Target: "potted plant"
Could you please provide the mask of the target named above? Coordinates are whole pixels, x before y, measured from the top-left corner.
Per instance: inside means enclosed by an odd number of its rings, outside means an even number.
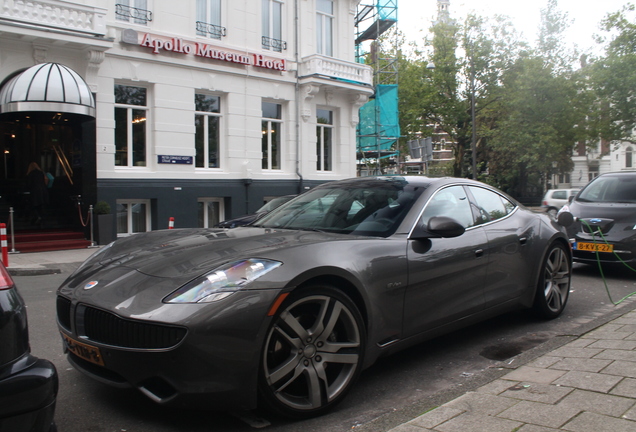
[[[98,201],[93,208],[94,224],[94,230],[95,240],[99,246],[108,244],[116,238],[114,238],[113,221],[113,216],[111,213],[111,206],[105,201]]]

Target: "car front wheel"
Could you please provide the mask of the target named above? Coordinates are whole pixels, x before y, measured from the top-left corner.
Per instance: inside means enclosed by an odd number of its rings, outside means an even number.
[[[313,285],[292,293],[281,307],[269,328],[262,353],[260,377],[260,393],[265,404],[284,416],[295,418],[304,418],[322,414],[342,400],[360,373],[365,348],[366,332],[360,312],[351,299],[342,292],[333,287],[324,285]]]
[[[558,317],[565,308],[569,294],[572,268],[568,252],[565,245],[558,243],[554,243],[550,247],[543,263],[539,279],[533,310],[541,317],[550,319]]]

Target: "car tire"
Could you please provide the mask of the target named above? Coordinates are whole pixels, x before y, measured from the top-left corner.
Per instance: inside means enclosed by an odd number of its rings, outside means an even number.
[[[366,332],[364,322],[356,305],[346,294],[330,285],[321,284],[304,287],[292,292],[276,313],[267,333],[262,351],[259,379],[260,404],[286,417],[298,419],[320,415],[332,408],[343,399],[356,380],[361,370],[366,344]]]
[[[533,308],[535,313],[541,318],[552,319],[557,317],[561,314],[565,307],[569,296],[572,268],[572,264],[569,253],[564,244],[560,243],[553,243],[548,250],[541,267]]]

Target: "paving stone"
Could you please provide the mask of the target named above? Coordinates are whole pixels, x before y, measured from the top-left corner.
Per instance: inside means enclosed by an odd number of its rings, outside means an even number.
[[[513,399],[480,393],[473,392],[469,392],[464,395],[444,405],[446,407],[471,413],[476,413],[494,416],[498,414],[518,402],[517,400]]]
[[[602,359],[574,358],[566,358],[550,366],[551,369],[564,370],[574,370],[594,372],[599,372],[610,364],[613,360]]]
[[[583,413],[564,425],[561,429],[566,431],[577,432],[599,432],[603,431],[620,432],[634,432],[636,429],[636,422],[625,419],[620,419],[593,413]]]
[[[543,356],[536,359],[528,363],[527,366],[535,368],[548,368],[557,362],[563,359],[563,357],[558,357],[549,355],[551,356]]]
[[[526,366],[522,366],[501,378],[509,380],[523,382],[542,383],[547,384],[551,383],[566,373],[567,372],[542,368],[533,368]]]
[[[615,395],[624,396],[636,399],[636,380],[629,378],[625,378],[616,385],[610,392],[610,393]]]
[[[522,426],[522,423],[502,418],[465,413],[436,427],[435,430],[442,432],[464,432],[468,431],[473,432],[510,432]]]
[[[498,379],[481,387],[476,390],[479,393],[498,395],[503,392],[509,388],[520,383],[517,383],[506,380]]]
[[[632,332],[632,333],[636,332],[636,324],[632,323],[630,324],[625,324],[618,330],[621,332]],[[615,323],[613,324],[621,324],[619,323],[613,322]]]
[[[611,349],[606,349],[599,353],[593,358],[602,359],[619,360],[632,361],[636,362],[636,351],[621,350]]]
[[[623,378],[605,374],[600,374],[589,372],[570,371],[561,377],[555,380],[553,384],[582,389],[607,393]]]
[[[624,377],[636,378],[636,362],[630,361],[622,361],[618,360],[613,362],[601,371],[603,374],[618,375]]]
[[[584,348],[595,342],[595,340],[585,339],[580,339],[580,338],[572,341],[563,346],[565,347],[574,348]]]
[[[634,406],[634,401],[628,398],[583,390],[575,390],[568,395],[556,405],[560,407],[568,407],[578,409],[582,411],[587,411],[617,417],[621,416]]]
[[[580,413],[579,409],[567,407],[560,407],[553,405],[529,401],[522,401],[502,413],[497,417],[505,418],[531,424],[554,428],[558,428]]]
[[[574,390],[574,389],[566,387],[561,387],[547,384],[535,383],[523,383],[510,388],[499,396],[517,399],[551,404],[555,404]]]
[[[407,423],[406,423],[389,430],[388,432],[432,432],[430,431],[432,430],[423,428]]]
[[[589,349],[590,348],[610,349],[625,350],[629,351],[630,350],[634,350],[636,347],[636,341],[620,340],[597,340],[588,345]]]
[[[464,411],[459,410],[446,407],[447,406],[441,406],[418,417],[408,422],[408,424],[416,426],[423,428],[434,428],[440,424],[445,422],[457,416],[461,415]]]
[[[587,339],[599,339],[618,340],[629,339],[635,334],[632,332],[624,332],[616,331],[616,329],[611,329],[602,327],[598,329],[584,335],[580,338]]]
[[[516,431],[517,432],[555,432],[559,431],[556,429],[545,427],[534,425],[532,425],[526,424]]]
[[[565,357],[580,358],[591,358],[599,354],[603,350],[599,349],[595,349],[587,347],[583,348],[575,348],[564,346],[559,348],[558,348],[551,352],[550,355],[555,356]]]
[[[622,416],[625,419],[636,421],[636,406],[632,408]]]

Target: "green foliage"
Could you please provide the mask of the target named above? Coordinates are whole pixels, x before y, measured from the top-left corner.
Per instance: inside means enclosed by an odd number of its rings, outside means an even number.
[[[93,209],[93,213],[97,215],[102,214],[110,214],[111,212],[111,208],[109,204],[104,201],[100,201],[95,204],[95,205]]]

